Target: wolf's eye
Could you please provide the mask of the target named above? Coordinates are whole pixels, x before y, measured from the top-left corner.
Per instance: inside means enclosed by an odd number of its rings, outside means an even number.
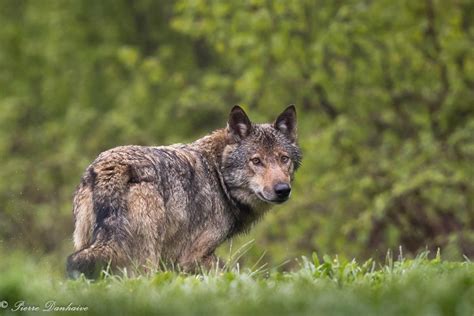
[[[282,163],[287,163],[289,161],[289,157],[287,156],[281,156],[281,158],[280,158]]]
[[[252,158],[251,161],[254,165],[260,165],[261,163],[261,162],[260,158],[255,157],[257,158]]]

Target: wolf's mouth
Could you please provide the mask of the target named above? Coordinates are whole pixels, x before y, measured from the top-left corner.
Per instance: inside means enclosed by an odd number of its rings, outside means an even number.
[[[266,202],[274,204],[281,204],[288,200],[288,197],[282,198],[273,199],[269,199],[265,198],[265,197],[262,193],[258,192],[256,192],[257,197]]]

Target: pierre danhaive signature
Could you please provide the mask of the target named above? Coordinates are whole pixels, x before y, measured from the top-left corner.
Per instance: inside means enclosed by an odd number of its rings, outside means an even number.
[[[72,303],[65,305],[58,304],[55,300],[50,300],[46,302],[42,306],[38,305],[30,304],[23,300],[17,301],[10,305],[7,301],[3,300],[5,301],[0,301],[0,309],[8,309],[13,312],[84,312],[89,310],[88,306],[74,304]]]

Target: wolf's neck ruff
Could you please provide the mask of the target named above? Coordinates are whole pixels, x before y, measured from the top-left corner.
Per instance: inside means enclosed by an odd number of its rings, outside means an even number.
[[[220,169],[216,169],[221,187],[232,206],[230,209],[234,216],[234,221],[231,229],[229,232],[229,237],[242,232],[249,228],[249,223],[250,225],[254,220],[260,216],[254,212],[256,211],[250,206],[246,204],[241,202],[237,199],[232,196],[223,177]]]
[[[255,209],[251,206],[242,202],[231,194],[231,191],[224,179],[223,174],[223,164],[222,160],[224,155],[224,149],[226,148],[229,137],[228,132],[224,129],[219,129],[192,144],[202,156],[208,170],[213,169],[218,180],[218,184],[228,201],[230,205],[229,211],[233,214],[234,218],[231,229],[229,232],[229,238],[235,234],[243,232],[247,229],[249,229],[250,224],[263,214],[257,214]],[[221,144],[218,146],[215,144]]]

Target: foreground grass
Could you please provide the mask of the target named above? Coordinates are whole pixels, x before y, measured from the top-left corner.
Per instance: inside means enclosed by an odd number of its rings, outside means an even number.
[[[109,276],[95,282],[85,280],[67,281],[60,273],[53,271],[47,260],[38,263],[21,256],[0,259],[0,301],[7,301],[9,306],[0,310],[2,314],[18,315],[22,309],[24,314],[39,314],[34,309],[43,310],[48,301],[55,301],[56,308],[72,303],[69,308],[88,309],[75,314],[108,315],[140,315],[155,314],[178,315],[389,315],[474,315],[474,264],[468,261],[462,263],[444,262],[438,258],[430,260],[424,254],[413,260],[400,259],[396,261],[389,259],[384,266],[376,265],[371,261],[361,264],[326,257],[323,263],[316,258],[300,260],[301,268],[295,272],[241,271],[235,268],[228,271],[212,272],[200,275],[186,275],[168,271],[136,278]],[[14,311],[16,302],[25,301],[24,307]],[[64,310],[58,314],[71,314]]]

